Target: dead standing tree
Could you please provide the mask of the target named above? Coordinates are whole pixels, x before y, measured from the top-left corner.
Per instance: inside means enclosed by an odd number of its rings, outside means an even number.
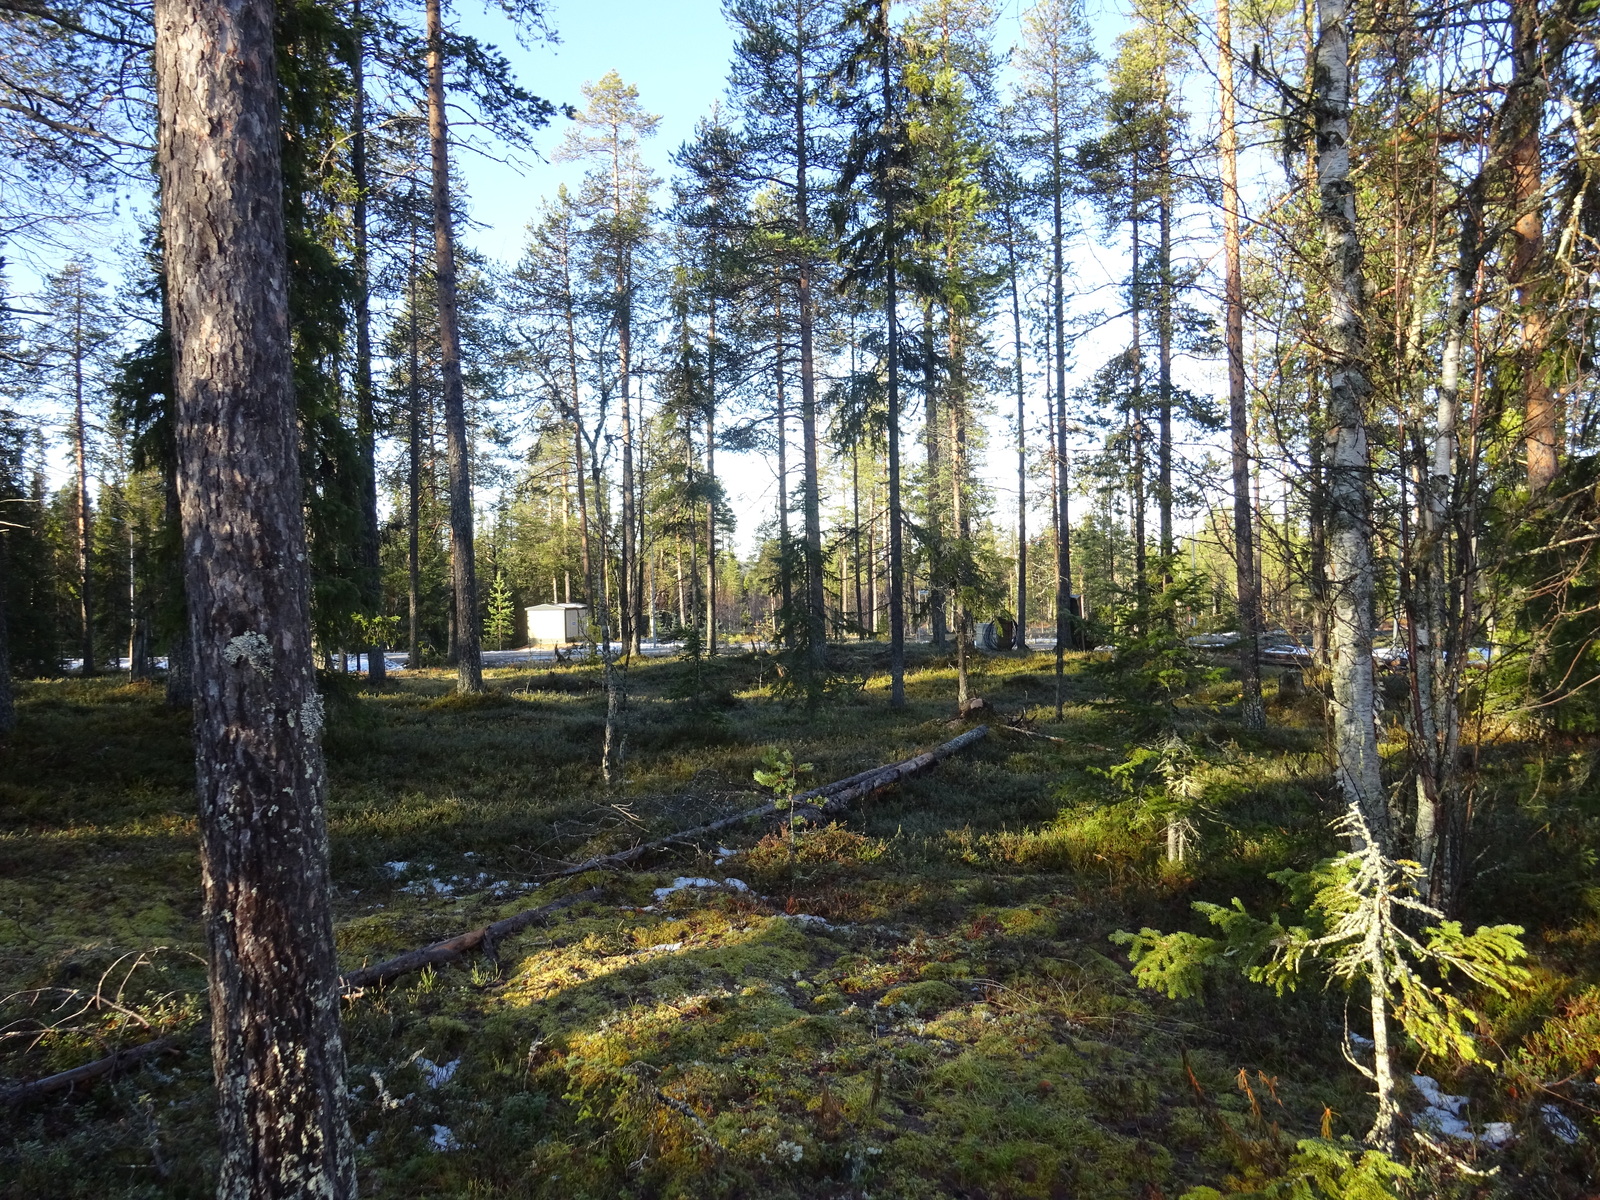
[[[273,7],[267,0],[156,0],[155,59],[159,108],[159,166],[173,342],[178,482],[184,540],[184,569],[195,676],[195,740],[213,1055],[222,1146],[217,1194],[224,1199],[355,1195],[355,1163],[347,1119],[329,888],[321,700],[316,691],[311,643],[308,569],[291,368]]]

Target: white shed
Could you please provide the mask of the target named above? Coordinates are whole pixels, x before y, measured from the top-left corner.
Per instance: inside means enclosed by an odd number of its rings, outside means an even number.
[[[576,603],[546,603],[525,608],[529,643],[538,645],[582,642],[586,639],[587,607]]]

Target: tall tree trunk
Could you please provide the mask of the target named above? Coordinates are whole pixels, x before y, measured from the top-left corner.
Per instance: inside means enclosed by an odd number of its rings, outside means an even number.
[[[1066,414],[1064,242],[1065,237],[1062,193],[1065,183],[1063,168],[1063,136],[1059,95],[1052,103],[1052,188],[1052,332],[1054,343],[1055,423],[1055,470],[1056,588],[1055,706],[1057,722],[1064,717],[1064,652],[1073,639],[1074,628],[1071,610],[1071,575]]]
[[[1508,123],[1514,130],[1510,151],[1513,252],[1506,283],[1513,289],[1521,322],[1518,366],[1521,376],[1524,413],[1523,436],[1530,493],[1540,493],[1557,474],[1563,436],[1564,415],[1561,394],[1551,387],[1544,359],[1552,329],[1539,278],[1543,248],[1542,118],[1546,92],[1541,51],[1541,19],[1538,0],[1509,0],[1513,73],[1506,107]]]
[[[716,404],[715,384],[716,326],[716,310],[714,299],[711,305],[708,325],[707,368],[708,391],[705,427],[705,467],[708,486],[707,514],[706,619],[705,653],[714,656],[717,652],[717,515],[715,489],[715,426]]]
[[[316,691],[310,628],[310,594],[290,350],[273,5],[260,0],[157,0],[154,16],[162,212],[175,376],[175,431],[188,609],[197,688],[194,736],[199,801],[204,927],[208,946],[212,1052],[221,1140],[217,1195],[225,1200],[356,1195],[355,1160],[348,1124],[329,886],[321,700]]]
[[[898,291],[895,223],[897,218],[888,162],[880,157],[881,169],[878,183],[882,199],[885,266],[884,308],[886,324],[886,382],[888,482],[888,595],[890,634],[891,708],[905,707],[905,635],[903,545],[899,440],[900,436]],[[889,0],[879,0],[879,19],[881,27],[881,81],[885,129],[895,129],[893,82],[893,43]]]
[[[632,419],[631,380],[632,364],[631,317],[632,313],[631,272],[625,254],[619,253],[616,284],[618,313],[619,379],[622,433],[622,531],[617,578],[620,637],[624,655],[635,653],[638,634],[630,591],[631,576],[637,548],[635,542],[636,511],[635,507],[634,432]],[[622,220],[623,202],[620,178],[620,158],[613,154],[614,215],[619,224]]]
[[[1249,495],[1249,434],[1244,349],[1243,308],[1236,112],[1232,57],[1230,0],[1215,0],[1219,48],[1220,118],[1219,143],[1222,173],[1225,264],[1225,340],[1228,360],[1229,408],[1232,462],[1234,559],[1240,635],[1241,723],[1248,730],[1265,729],[1265,710],[1262,698],[1259,656],[1261,621],[1258,584],[1255,573],[1254,533]]]
[[[851,446],[851,487],[853,514],[852,523],[852,566],[854,599],[853,610],[858,640],[864,638],[866,625],[864,619],[861,562],[861,516],[859,474],[859,444]]]
[[[1012,223],[1012,214],[1009,207],[1006,211],[1008,268],[1014,340],[1013,370],[1016,395],[1017,511],[1017,579],[1015,595],[1015,648],[1025,654],[1029,649],[1026,638],[1027,618],[1027,482],[1026,459],[1025,393],[1022,328],[1020,309],[1019,267],[1016,252],[1016,232]]]
[[[949,369],[949,386],[946,405],[950,424],[951,459],[950,465],[953,533],[960,540],[961,552],[965,553],[970,536],[970,524],[964,499],[966,428],[964,384],[961,369],[963,351],[958,320],[954,313],[947,313]],[[969,615],[957,580],[952,580],[952,596],[956,625],[958,692],[958,711],[965,713],[969,700],[969,681],[967,635]]]
[[[1131,514],[1135,603],[1142,622],[1148,596],[1146,529],[1146,434],[1143,404],[1143,311],[1141,285],[1142,224],[1139,206],[1140,179],[1136,168],[1132,177],[1132,204],[1131,229],[1132,266],[1130,297],[1132,332],[1131,356],[1132,374],[1130,428],[1132,447],[1131,496]]]
[[[1462,880],[1465,816],[1458,766],[1460,731],[1459,691],[1467,651],[1465,600],[1477,591],[1469,538],[1460,536],[1459,514],[1454,512],[1461,369],[1477,273],[1484,252],[1475,186],[1463,199],[1457,262],[1451,281],[1433,431],[1419,504],[1421,536],[1415,549],[1418,610],[1414,620],[1418,741],[1417,802],[1413,852],[1428,881],[1429,903],[1449,915],[1455,915]],[[1448,573],[1452,534],[1462,546],[1455,555],[1460,601],[1452,607]]]
[[[447,114],[445,110],[444,49],[440,0],[426,0],[429,130],[432,165],[432,202],[435,244],[437,302],[450,488],[451,547],[455,621],[454,647],[460,693],[482,692],[483,688],[478,618],[470,453],[466,421],[450,191]]]
[[[801,9],[796,6],[797,35],[795,45],[795,85],[796,215],[800,246],[797,288],[804,482],[803,511],[805,538],[807,617],[810,658],[813,668],[824,668],[827,661],[827,635],[820,505],[820,485],[814,355],[814,317],[811,283],[812,270],[809,221],[809,170],[804,43],[800,35]]]
[[[1158,335],[1158,454],[1157,477],[1158,533],[1163,588],[1170,586],[1174,550],[1172,480],[1173,444],[1172,379],[1173,331],[1173,285],[1171,267],[1171,203],[1164,193],[1158,213],[1160,286],[1157,315]]]
[[[1157,486],[1159,548],[1163,590],[1170,586],[1174,545],[1173,532],[1172,465],[1173,446],[1172,415],[1173,390],[1172,381],[1174,283],[1172,271],[1172,211],[1174,191],[1170,137],[1164,121],[1159,134],[1158,272],[1157,319],[1158,355],[1158,414],[1159,418]],[[1158,65],[1158,88],[1160,111],[1165,114],[1169,101],[1164,42]]]
[[[936,539],[943,536],[942,474],[939,409],[939,391],[933,351],[933,325],[931,301],[925,301],[923,307],[922,348],[925,410],[924,437],[926,460],[926,475],[925,492],[927,504],[926,521],[929,534]],[[931,642],[936,647],[943,648],[947,640],[946,596],[939,580],[930,577],[928,597]]]
[[[780,551],[779,568],[783,614],[783,641],[786,646],[793,646],[794,632],[792,557],[788,520],[789,514],[789,496],[787,484],[787,414],[781,301],[774,307],[778,331],[775,371],[777,447],[777,509]]]
[[[352,24],[357,40],[352,81],[354,96],[352,119],[352,170],[355,193],[352,218],[354,239],[356,364],[357,434],[360,454],[361,486],[361,559],[363,571],[363,599],[374,616],[381,615],[383,604],[376,470],[376,423],[374,414],[370,320],[370,282],[368,232],[368,206],[369,178],[365,132],[366,116],[364,73],[366,35],[361,0],[355,0],[352,9]],[[380,687],[386,680],[386,664],[382,645],[370,644],[364,648],[368,658],[368,681]]]
[[[1318,0],[1319,23],[1313,105],[1317,138],[1317,172],[1323,252],[1329,300],[1324,336],[1328,366],[1329,413],[1325,438],[1329,479],[1327,523],[1334,634],[1333,693],[1335,772],[1346,804],[1358,809],[1372,835],[1385,850],[1392,844],[1375,727],[1375,675],[1372,655],[1374,575],[1367,409],[1371,386],[1366,374],[1368,355],[1365,321],[1366,285],[1363,275],[1364,252],[1357,223],[1354,187],[1350,180],[1350,0]]]
[[[561,246],[562,298],[566,340],[567,368],[570,404],[583,578],[590,610],[591,622],[598,621],[605,602],[605,595],[596,577],[596,563],[591,544],[587,491],[584,473],[584,437],[581,417],[575,306],[570,255],[570,225],[564,225]]]
[[[413,225],[408,270],[408,347],[407,422],[408,444],[407,498],[409,647],[407,667],[413,671],[421,668],[420,613],[420,516],[421,494],[421,434],[420,339],[417,286],[418,262],[416,230]]]
[[[83,279],[78,277],[74,309],[73,354],[74,412],[72,428],[76,491],[74,513],[76,528],[76,562],[81,630],[80,653],[82,661],[81,674],[87,677],[96,673],[93,621],[93,583],[91,569],[92,514],[88,483],[86,404],[84,386],[84,357],[85,353],[83,324],[84,288]]]

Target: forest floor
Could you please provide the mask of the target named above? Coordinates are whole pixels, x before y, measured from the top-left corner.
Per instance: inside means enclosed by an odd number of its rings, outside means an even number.
[[[1314,981],[1283,998],[1234,976],[1209,979],[1202,997],[1177,1002],[1135,987],[1116,930],[1204,928],[1189,906],[1198,899],[1287,912],[1289,898],[1267,873],[1333,854],[1331,794],[1315,700],[1272,700],[1270,732],[1249,737],[1234,724],[1227,682],[1212,682],[1173,707],[1129,703],[1115,670],[1072,656],[1065,721],[1055,723],[1049,656],[976,655],[974,689],[992,704],[986,740],[821,828],[746,824],[622,869],[542,882],[564,866],[761,803],[752,774],[770,747],[789,748],[822,784],[954,737],[954,663],[917,647],[902,712],[887,707],[886,649],[868,644],[835,651],[867,684],[830,697],[813,716],[772,696],[772,660],[739,654],[701,666],[653,659],[630,670],[626,781],[608,793],[598,775],[604,701],[595,667],[491,670],[487,697],[457,698],[445,672],[407,673],[380,693],[330,678],[327,741],[336,930],[342,967],[356,968],[588,887],[601,892],[479,956],[368,988],[345,1003],[345,1024],[362,1195],[377,1197],[1176,1197],[1198,1187],[1245,1193],[1286,1178],[1326,1180],[1283,1195],[1363,1195],[1355,1146],[1372,1118],[1365,1082],[1340,1054],[1347,997]],[[109,678],[24,684],[18,731],[0,751],[0,1047],[0,1081],[28,1080],[201,1021],[204,989],[189,717],[163,707],[159,690]],[[1480,1038],[1495,1045],[1499,1071],[1423,1064],[1482,1121],[1513,1121],[1517,1137],[1503,1150],[1456,1142],[1457,1165],[1419,1159],[1418,1194],[1571,1198],[1594,1195],[1600,1137],[1600,772],[1590,743],[1492,746],[1475,817],[1477,878],[1466,919],[1525,924],[1538,967],[1529,993],[1483,1005]],[[206,1043],[191,1031],[173,1053],[82,1091],[0,1116],[0,1195],[26,1197],[209,1196],[216,1148]],[[1192,751],[1201,794],[1186,862],[1167,863],[1162,778],[1128,756],[1176,727]],[[1020,715],[1055,742],[1006,729]]]

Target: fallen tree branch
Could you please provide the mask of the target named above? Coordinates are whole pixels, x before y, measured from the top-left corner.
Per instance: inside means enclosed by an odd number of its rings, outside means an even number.
[[[493,956],[499,942],[541,920],[552,913],[599,897],[603,889],[590,888],[487,925],[400,955],[380,963],[345,973],[341,979],[341,989],[346,994],[426,967],[451,961],[479,948]]]
[[[988,726],[980,725],[936,747],[903,761],[872,769],[796,795],[792,804],[823,815],[836,814],[852,803],[883,790],[932,767],[942,760],[982,740],[989,732]],[[781,811],[776,802],[769,802],[754,808],[613,853],[597,856],[547,877],[554,879],[622,865],[674,843],[705,837],[753,819],[779,815]]]
[[[555,912],[598,897],[603,889],[591,888],[379,963],[348,972],[341,977],[341,990],[346,994],[429,966],[451,961],[479,948],[492,955],[499,941],[532,925]],[[988,736],[988,727],[982,724],[945,743],[903,761],[859,773],[795,796],[794,804],[824,815],[840,812],[851,803],[881,791],[926,770]],[[207,1027],[203,1025],[192,1031],[171,1034],[56,1074],[0,1090],[0,1108],[8,1108],[103,1078],[117,1071],[176,1048],[180,1040]],[[616,853],[597,857],[550,877],[559,878],[626,863],[673,843],[711,834],[754,818],[779,814],[777,803],[770,803]]]
[[[12,1108],[53,1093],[69,1090],[79,1084],[87,1084],[112,1074],[124,1067],[133,1065],[176,1048],[184,1034],[175,1033],[164,1036],[138,1046],[120,1050],[106,1057],[55,1074],[0,1090],[0,1108]]]
[[[345,994],[429,966],[449,961],[480,947],[492,954],[499,941],[526,928],[554,912],[600,896],[602,889],[591,888],[391,959],[375,965],[354,970],[341,977],[341,989]],[[164,1036],[62,1072],[0,1090],[0,1109],[16,1107],[37,1099],[105,1078],[123,1069],[177,1048],[181,1040],[194,1035],[203,1035],[209,1026],[207,1022],[191,1030]]]

